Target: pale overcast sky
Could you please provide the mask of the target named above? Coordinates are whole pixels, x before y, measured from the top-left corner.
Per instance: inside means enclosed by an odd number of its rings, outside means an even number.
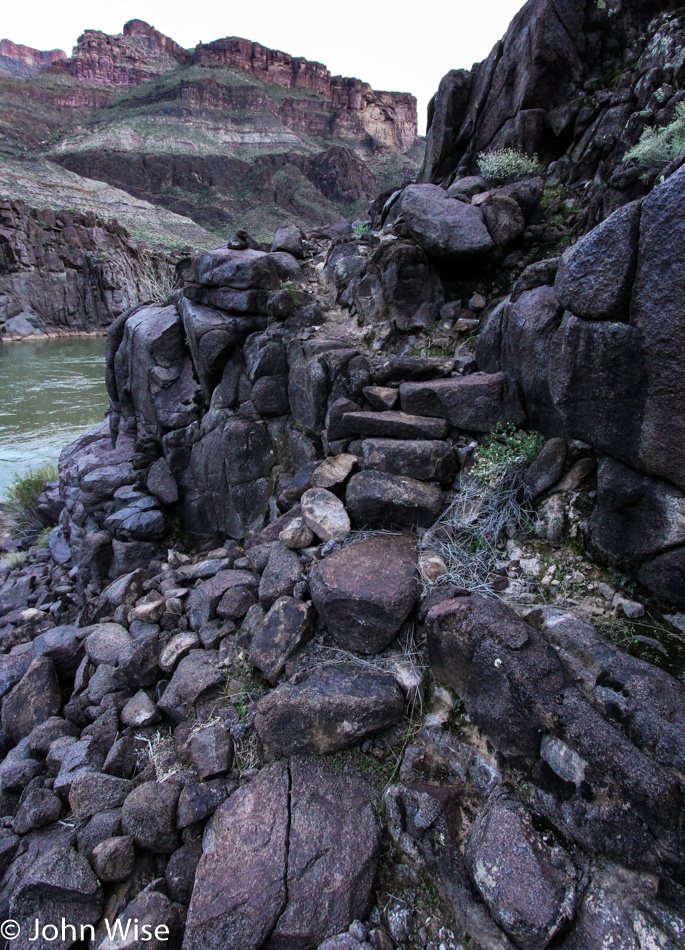
[[[524,0],[463,0],[393,3],[376,0],[347,0],[333,4],[303,0],[293,4],[280,0],[256,0],[234,4],[192,3],[182,0],[123,0],[107,5],[85,0],[35,0],[19,3],[6,0],[0,21],[0,36],[40,49],[62,48],[69,54],[79,34],[89,28],[118,34],[128,19],[142,18],[187,48],[228,35],[241,36],[293,54],[322,62],[335,74],[354,76],[370,83],[374,88],[413,92],[419,100],[419,132],[424,133],[426,107],[442,76],[451,68],[467,68],[484,58],[503,33]]]

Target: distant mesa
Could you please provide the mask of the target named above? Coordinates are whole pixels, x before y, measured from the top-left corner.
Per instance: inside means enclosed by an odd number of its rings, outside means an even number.
[[[25,78],[49,67],[58,61],[67,61],[66,53],[60,49],[45,51],[38,50],[27,46],[15,43],[8,39],[1,39],[0,44],[0,74],[11,75],[21,78]]]
[[[122,34],[111,35],[95,30],[87,30],[79,37],[71,58],[59,65],[80,81],[105,86],[138,85],[183,65],[246,72],[271,85],[317,93],[342,112],[336,118],[335,134],[355,137],[365,130],[377,139],[380,145],[403,152],[412,148],[417,139],[417,109],[415,97],[408,93],[375,90],[367,83],[353,77],[333,76],[324,64],[285,53],[239,37],[228,37],[199,45],[188,51],[146,22],[135,18],[125,23]]]
[[[196,234],[215,235],[216,242],[238,229],[246,229],[257,241],[269,241],[283,221],[307,228],[366,215],[370,198],[416,176],[423,156],[423,142],[418,138],[416,97],[406,92],[378,91],[359,78],[332,75],[325,65],[238,37],[225,37],[186,49],[144,20],[132,19],[115,35],[89,28],[80,35],[69,58],[61,51],[42,52],[3,41],[0,71],[0,187],[9,198],[17,197],[14,170],[3,170],[12,155],[40,163],[27,178],[21,197],[32,207],[41,207],[46,195],[36,183],[47,173],[60,184],[60,194],[49,192],[56,208],[73,207],[75,189],[93,189],[77,182],[102,182],[116,190],[126,208],[130,197],[182,217]],[[151,230],[147,225],[138,229],[145,241]],[[106,207],[88,208],[106,217]],[[158,225],[148,221],[157,241]]]

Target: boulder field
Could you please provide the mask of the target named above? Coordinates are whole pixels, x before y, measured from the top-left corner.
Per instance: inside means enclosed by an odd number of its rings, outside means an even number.
[[[25,948],[35,915],[89,928],[84,937],[61,936],[49,945],[124,950],[127,923],[163,929],[143,946],[176,950],[464,950],[672,949],[685,945],[685,692],[682,649],[685,564],[683,447],[685,167],[673,162],[650,189],[614,186],[607,206],[597,199],[608,179],[592,175],[592,214],[550,224],[550,171],[498,186],[474,174],[439,92],[431,121],[444,123],[443,173],[377,198],[363,227],[342,223],[313,232],[284,223],[268,250],[224,246],[179,260],[175,292],[117,315],[107,337],[108,417],[62,452],[59,483],[48,484],[37,509],[50,531],[20,565],[0,567],[0,917],[19,921]],[[613,6],[587,23],[585,5],[531,0],[511,26],[490,70],[495,92],[507,62],[552,68],[534,52],[579,18],[586,44],[573,83],[596,82],[596,51],[625,29],[638,46],[639,12]],[[510,505],[493,538],[473,531],[488,520],[496,452],[505,466]],[[504,103],[483,90],[470,136],[483,135]],[[458,570],[454,523],[467,527],[466,560],[473,565],[492,555],[487,572]],[[535,128],[518,110],[501,132]]]

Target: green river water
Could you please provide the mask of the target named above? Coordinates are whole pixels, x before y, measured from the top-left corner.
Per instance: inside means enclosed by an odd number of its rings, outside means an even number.
[[[61,449],[80,434],[102,421],[108,403],[105,386],[104,336],[58,338],[39,342],[25,342],[0,345],[0,497],[16,475],[58,459]]]

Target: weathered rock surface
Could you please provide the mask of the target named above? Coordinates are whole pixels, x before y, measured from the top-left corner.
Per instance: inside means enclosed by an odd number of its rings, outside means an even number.
[[[311,606],[307,604],[290,597],[283,597],[278,599],[268,611],[252,640],[250,651],[250,662],[259,669],[268,681],[275,684],[283,670],[288,659],[306,644],[313,634]]]
[[[2,705],[2,726],[16,742],[28,736],[36,726],[60,711],[62,704],[60,689],[53,663],[48,657],[40,657],[32,661],[21,680],[4,699]]]
[[[553,937],[575,916],[577,897],[576,888],[580,875],[563,850],[547,840],[534,828],[532,816],[520,803],[505,793],[495,792],[472,828],[466,847],[466,865],[474,883],[495,919],[506,933],[520,946],[544,949]]]
[[[449,444],[442,441],[431,440],[364,439],[361,446],[363,467],[369,469],[426,481],[437,481],[443,483],[451,483],[456,475],[457,465],[456,454]]]
[[[367,738],[396,724],[402,717],[404,706],[402,694],[393,677],[355,667],[332,666],[315,672],[298,685],[284,684],[258,702],[255,717],[255,728],[268,754],[285,756],[301,754],[316,755],[338,750],[363,742]]]
[[[374,471],[363,471],[352,477],[346,491],[346,501],[353,524],[357,527],[381,528],[386,526],[412,530],[418,527],[429,527],[436,521],[445,508],[444,497],[441,489],[412,478]]]
[[[0,339],[45,338],[48,332],[102,330],[109,326],[111,320],[135,304],[141,295],[141,253],[122,226],[115,222],[104,221],[94,213],[80,214],[46,209],[34,210],[21,201],[2,200],[0,204],[0,228],[4,234],[0,260]]]
[[[212,948],[258,949],[268,942],[273,946],[316,946],[328,936],[344,929],[367,909],[377,859],[378,831],[367,794],[354,780],[343,780],[343,787],[322,769],[297,762],[272,764],[217,810],[203,841],[203,849],[189,910],[183,949]]]
[[[431,185],[411,185],[404,191],[401,201],[401,212],[411,235],[428,254],[451,259],[467,259],[486,253],[494,248],[494,243],[485,223],[482,210],[451,198],[440,188]]]
[[[341,551],[326,558],[314,568],[310,576],[310,588],[314,605],[333,636],[341,647],[367,653],[378,652],[388,645],[396,635],[418,598],[417,557],[415,544],[410,538],[379,536],[347,547]]]
[[[439,680],[459,690],[471,718],[505,759],[533,764],[540,755],[555,775],[566,783],[567,795],[563,801],[541,792],[544,801],[576,840],[591,850],[616,858],[630,868],[653,867],[662,848],[677,865],[678,832],[674,823],[680,793],[675,775],[653,760],[628,738],[619,726],[602,717],[591,702],[570,681],[567,669],[547,639],[523,621],[509,608],[494,600],[475,596],[444,601],[428,613],[428,645],[432,668]],[[622,828],[620,840],[608,831],[618,820]],[[631,818],[626,821],[624,809],[626,801],[631,801]]]
[[[501,372],[489,375],[482,374],[423,382],[407,382],[400,386],[401,407],[407,412],[419,415],[440,415],[455,427],[469,431],[482,432],[492,431],[498,423],[520,425],[524,419],[515,384]]]

